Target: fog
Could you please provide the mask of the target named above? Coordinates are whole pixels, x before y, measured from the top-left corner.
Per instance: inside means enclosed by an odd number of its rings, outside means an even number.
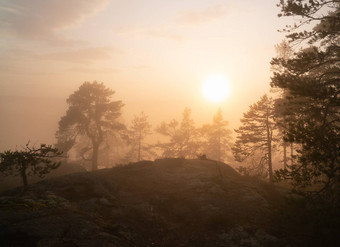
[[[337,0],[279,0],[275,1],[179,0],[118,1],[44,0],[0,0],[0,246],[142,246],[186,246],[190,247],[231,246],[340,246],[340,161],[340,141],[340,58],[340,6]]]
[[[0,108],[2,119],[1,123],[0,150],[14,149],[24,145],[29,141],[38,145],[41,143],[56,144],[55,133],[58,129],[58,123],[60,119],[65,113],[67,109],[66,96],[63,98],[27,97],[23,96],[4,96],[0,98]],[[173,119],[180,119],[182,112],[186,106],[190,108],[194,103],[187,101],[169,101],[133,100],[127,101],[121,99],[125,105],[122,110],[122,121],[128,124],[132,119],[134,115],[138,115],[143,110],[149,117],[150,122],[154,127],[163,121],[167,121]],[[192,108],[192,115],[197,125],[201,125],[210,122],[212,118],[219,106],[213,103],[208,102],[199,108]],[[225,116],[229,115],[228,120],[230,124],[230,128],[236,128],[239,124],[239,118],[241,115],[239,111],[235,109],[229,109],[223,113]],[[116,100],[120,100],[117,95]]]

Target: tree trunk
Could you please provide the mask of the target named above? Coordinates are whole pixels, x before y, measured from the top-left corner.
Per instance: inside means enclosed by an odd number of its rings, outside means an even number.
[[[273,183],[273,178],[272,163],[271,145],[271,139],[268,139],[268,164],[269,178],[269,182],[272,183]],[[268,134],[267,136],[269,136]],[[268,132],[269,134],[269,131]]]
[[[285,144],[287,144],[284,140],[283,145],[283,155],[284,169],[287,169],[287,145]]]
[[[141,159],[141,133],[139,133],[138,146],[138,163]]]
[[[218,149],[217,160],[220,161],[221,161],[221,137],[219,134],[218,139]]]
[[[293,166],[294,161],[293,163],[294,158],[293,155],[294,157],[293,150],[294,152],[293,146],[293,142],[291,142],[291,166]]]
[[[92,171],[94,171],[98,169],[98,162],[99,148],[99,144],[95,144],[97,143],[93,144],[93,149],[92,164]]]
[[[24,189],[25,190],[26,190],[28,186],[28,182],[26,172],[26,168],[23,168],[21,171],[21,176],[23,181]]]
[[[272,165],[272,161],[271,144],[272,134],[270,130],[269,117],[269,111],[267,108],[266,125],[267,135],[267,139],[268,157],[268,163],[269,181],[271,183],[273,183],[273,176]]]

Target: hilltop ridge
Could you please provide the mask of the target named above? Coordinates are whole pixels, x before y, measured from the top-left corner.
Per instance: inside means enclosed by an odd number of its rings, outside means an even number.
[[[27,193],[23,194],[19,188],[2,193],[0,200],[0,232],[1,246],[242,246],[284,246],[285,241],[267,227],[270,223],[271,216],[283,197],[271,186],[266,183],[243,177],[229,166],[223,163],[209,160],[162,159],[153,161],[144,161],[122,166],[90,172],[81,172],[42,181],[30,186]]]

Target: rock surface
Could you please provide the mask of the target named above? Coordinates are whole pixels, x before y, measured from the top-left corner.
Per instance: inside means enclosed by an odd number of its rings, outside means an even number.
[[[23,194],[19,188],[2,193],[0,200],[0,246],[141,246],[271,246],[286,246],[287,242],[269,227],[271,216],[275,211],[276,206],[282,202],[282,196],[271,186],[265,183],[245,178],[241,176],[229,166],[225,164],[207,160],[163,159],[154,161],[145,161],[123,166],[91,172],[77,173],[43,181],[33,185]]]

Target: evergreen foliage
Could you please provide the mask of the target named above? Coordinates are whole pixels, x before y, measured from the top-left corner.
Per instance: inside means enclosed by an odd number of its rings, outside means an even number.
[[[53,161],[52,159],[57,157],[61,157],[62,152],[58,151],[58,149],[42,144],[40,148],[35,148],[34,146],[30,147],[28,142],[23,150],[17,151],[19,150],[14,151],[8,150],[0,154],[0,172],[5,176],[12,175],[17,176],[17,175],[21,176],[25,190],[27,188],[28,184],[27,176],[34,175],[38,175],[39,177],[43,177],[50,172],[50,171],[59,167],[61,163]]]
[[[250,106],[249,111],[243,114],[243,118],[240,120],[242,125],[234,131],[237,133],[237,138],[235,144],[232,149],[234,156],[237,161],[242,162],[249,158],[252,158],[256,155],[261,155],[259,163],[262,170],[262,164],[267,164],[269,177],[269,181],[273,182],[272,161],[272,150],[273,134],[275,127],[274,117],[273,100],[264,94],[258,102]]]
[[[150,135],[152,134],[151,125],[148,120],[148,116],[143,112],[142,112],[138,115],[134,116],[134,117],[131,122],[130,128],[127,131],[127,141],[130,147],[130,149],[128,153],[127,152],[127,157],[129,161],[141,161],[143,158],[148,156],[148,154],[153,155],[152,151],[151,150],[151,145],[148,144],[144,142],[145,138]]]
[[[92,170],[96,170],[98,166],[99,149],[104,140],[108,138],[109,135],[114,135],[116,131],[124,129],[124,125],[117,121],[121,114],[121,109],[123,105],[121,101],[112,101],[111,98],[115,92],[107,87],[102,83],[95,82],[84,82],[67,100],[69,107],[65,116],[63,116],[59,122],[59,129],[56,135],[58,139],[58,146],[61,146],[68,150],[75,144],[77,138],[86,137],[90,140],[91,146],[84,147],[81,156],[92,161]]]
[[[228,157],[228,153],[231,149],[231,131],[227,128],[228,124],[228,121],[224,120],[220,107],[215,115],[214,115],[212,124],[205,124],[201,129],[201,134],[204,138],[203,144],[202,151],[209,159],[220,161],[224,161]]]
[[[285,29],[290,32],[287,36],[292,44],[299,44],[303,47],[289,59],[273,58],[272,65],[283,67],[281,71],[275,71],[271,81],[271,86],[285,90],[288,94],[280,100],[280,107],[284,110],[280,113],[288,123],[285,138],[291,142],[299,143],[300,148],[298,152],[298,163],[289,166],[276,174],[278,179],[292,179],[295,189],[304,189],[313,185],[320,192],[333,190],[340,182],[340,89],[340,5],[339,1],[333,1],[315,0],[311,1],[281,0],[279,5],[281,9],[281,16],[296,16],[300,18],[300,22]],[[305,27],[305,23],[313,25],[312,29]],[[306,29],[301,31],[302,27]]]
[[[182,115],[182,119],[181,123],[174,119],[167,123],[162,121],[161,125],[156,128],[156,132],[160,134],[169,138],[169,142],[165,143],[159,143],[158,146],[162,151],[162,157],[171,157],[192,158],[196,158],[199,146],[198,141],[198,132],[195,126],[194,120],[191,117],[191,111],[189,108],[185,108]]]

